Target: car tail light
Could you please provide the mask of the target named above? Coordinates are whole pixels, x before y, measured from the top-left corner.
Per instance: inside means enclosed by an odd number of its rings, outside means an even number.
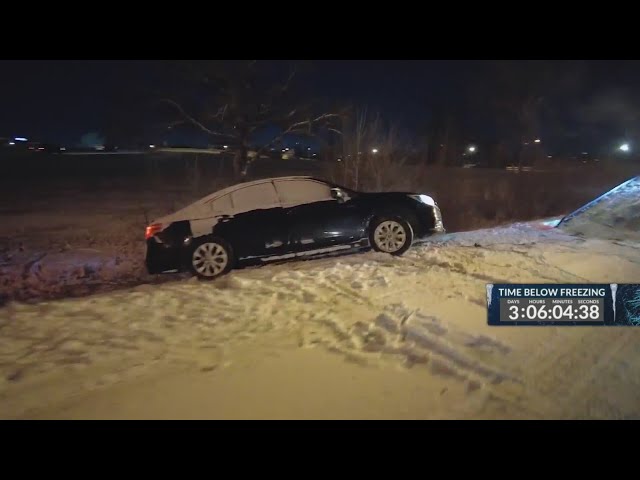
[[[162,224],[156,223],[146,227],[145,235],[145,239],[147,239],[147,240],[152,237],[158,233],[162,230]]]

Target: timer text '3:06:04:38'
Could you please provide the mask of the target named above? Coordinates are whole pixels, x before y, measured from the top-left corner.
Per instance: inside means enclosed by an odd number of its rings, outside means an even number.
[[[587,304],[577,305],[573,305],[555,305],[551,306],[543,305],[529,305],[525,307],[518,305],[511,305],[508,307],[509,315],[509,320],[517,320],[521,319],[534,320],[576,320],[597,320],[600,316],[600,305],[596,304],[586,305]]]

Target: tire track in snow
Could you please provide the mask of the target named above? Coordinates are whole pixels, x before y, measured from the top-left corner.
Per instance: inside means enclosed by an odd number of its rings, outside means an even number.
[[[0,311],[4,343],[0,341],[0,373],[10,381],[11,388],[56,371],[75,373],[94,370],[117,361],[118,373],[100,383],[106,385],[125,377],[138,366],[158,361],[209,371],[225,364],[239,343],[254,342],[270,350],[273,338],[293,338],[292,344],[307,348],[317,346],[343,356],[345,360],[371,366],[391,364],[420,368],[465,384],[469,395],[480,395],[488,412],[493,408],[517,409],[533,416],[569,411],[569,401],[580,402],[562,383],[573,367],[563,356],[574,349],[587,366],[594,361],[587,353],[597,349],[603,338],[576,336],[565,346],[561,337],[541,336],[546,341],[522,351],[503,338],[505,330],[485,330],[484,285],[489,279],[508,278],[510,282],[528,282],[548,278],[555,283],[570,280],[575,276],[536,257],[547,248],[578,251],[582,248],[520,243],[518,248],[480,248],[454,244],[418,246],[401,259],[374,253],[269,266],[238,271],[212,282],[188,281],[169,283],[157,287],[141,286],[128,291],[33,305],[13,304]],[[480,316],[463,321],[443,305],[454,305],[462,312],[478,312]],[[33,352],[19,362],[21,373],[14,376],[16,361],[24,351]],[[612,358],[630,347],[630,343],[613,350],[607,358]],[[607,363],[599,363],[595,369],[606,373]],[[63,349],[62,338],[76,343]],[[586,392],[590,380],[575,388]],[[586,366],[576,370],[587,377]],[[43,351],[34,348],[41,342]],[[557,405],[550,398],[561,399]]]

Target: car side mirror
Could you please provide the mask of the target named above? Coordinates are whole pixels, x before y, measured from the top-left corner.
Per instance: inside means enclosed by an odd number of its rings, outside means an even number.
[[[336,200],[340,203],[344,203],[346,200],[346,196],[344,192],[339,188],[332,188],[331,190],[331,194],[332,198]]]

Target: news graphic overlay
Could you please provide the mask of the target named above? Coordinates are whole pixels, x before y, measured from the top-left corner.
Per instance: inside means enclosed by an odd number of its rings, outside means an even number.
[[[640,326],[640,284],[487,284],[488,324],[497,326],[520,325],[549,326]]]

